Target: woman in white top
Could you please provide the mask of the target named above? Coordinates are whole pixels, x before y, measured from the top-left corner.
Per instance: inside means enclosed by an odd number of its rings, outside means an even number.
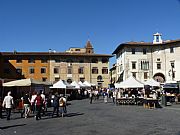
[[[35,104],[35,100],[37,96],[36,92],[33,92],[32,96],[31,97],[31,110],[34,114],[36,110]]]

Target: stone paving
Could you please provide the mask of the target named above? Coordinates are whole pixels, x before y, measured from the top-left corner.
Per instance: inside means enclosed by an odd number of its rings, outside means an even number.
[[[12,113],[12,118],[9,122],[5,118],[0,120],[0,135],[60,135],[58,134],[65,135],[180,135],[180,105],[174,105],[166,107],[155,109],[146,109],[142,106],[130,105],[121,105],[117,106],[113,104],[111,100],[106,104],[102,102],[104,101],[101,99],[97,101],[93,101],[93,104],[89,104],[89,99],[77,100],[70,101],[71,105],[67,106],[68,112],[64,118],[60,117],[53,118],[50,116],[51,112],[50,110],[45,117],[38,121],[36,121],[34,117],[32,117],[25,119],[20,117],[20,113]]]

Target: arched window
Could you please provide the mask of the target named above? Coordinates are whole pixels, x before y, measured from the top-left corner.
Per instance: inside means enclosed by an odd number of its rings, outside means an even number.
[[[98,81],[101,81],[102,80],[102,76],[100,74],[97,78]]]
[[[67,83],[70,83],[68,84],[72,83],[72,79],[67,79]]]

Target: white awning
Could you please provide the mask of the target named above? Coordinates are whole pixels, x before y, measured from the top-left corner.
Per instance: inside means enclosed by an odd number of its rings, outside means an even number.
[[[130,76],[130,77],[123,81],[124,82],[117,83],[115,84],[115,88],[143,88],[144,86],[144,84],[132,76]]]
[[[19,87],[24,86],[39,85],[51,85],[51,83],[47,82],[38,81],[31,78],[27,78],[29,79],[24,79],[12,81],[4,83],[3,84],[4,87],[8,87],[19,86]]]

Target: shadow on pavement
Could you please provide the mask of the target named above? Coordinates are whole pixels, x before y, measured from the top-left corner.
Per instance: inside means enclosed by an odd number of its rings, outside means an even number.
[[[10,126],[0,127],[0,129],[4,130],[2,129],[6,129],[14,127],[25,126],[27,124],[21,124],[17,125],[12,125]]]
[[[64,117],[71,117],[80,115],[84,115],[84,113],[69,113],[64,115],[66,116]]]

